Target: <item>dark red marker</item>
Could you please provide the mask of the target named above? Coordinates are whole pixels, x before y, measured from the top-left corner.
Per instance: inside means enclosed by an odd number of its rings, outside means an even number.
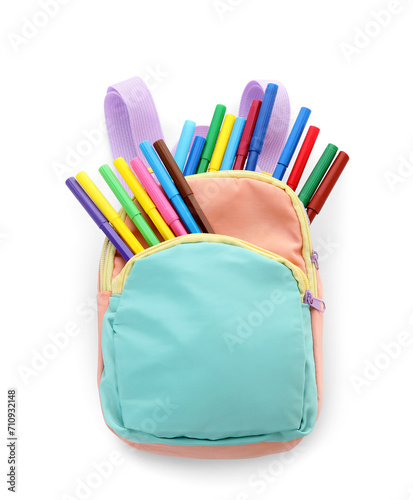
[[[307,213],[311,224],[315,217],[315,216],[319,214],[327,199],[339,178],[349,160],[349,156],[344,152],[340,152],[323,179],[317,190],[311,199],[307,206]]]
[[[237,151],[234,163],[233,170],[243,170],[246,161],[248,156],[249,148],[252,137],[255,127],[259,112],[261,107],[262,101],[257,99],[252,101],[251,107],[250,107],[247,118]]]

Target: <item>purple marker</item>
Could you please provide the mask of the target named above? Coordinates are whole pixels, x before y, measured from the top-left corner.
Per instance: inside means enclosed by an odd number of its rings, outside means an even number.
[[[118,234],[113,228],[105,217],[74,177],[66,179],[66,185],[71,191],[91,217],[99,228],[101,229],[118,251],[125,260],[127,261],[135,255],[133,253]]]

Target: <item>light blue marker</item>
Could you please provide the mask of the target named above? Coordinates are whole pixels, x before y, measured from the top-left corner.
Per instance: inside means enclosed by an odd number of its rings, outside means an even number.
[[[279,180],[283,179],[285,172],[293,156],[308,120],[311,113],[311,110],[305,107],[302,107],[294,124],[280,157],[276,168],[273,174],[273,177]]]
[[[246,121],[246,119],[241,117],[237,117],[234,124],[224,157],[221,165],[220,170],[231,170],[233,165],[236,154]]]
[[[196,223],[184,202],[170,176],[162,163],[153,147],[148,140],[146,140],[139,144],[139,146],[146,159],[153,170],[164,191],[176,210],[182,222],[190,233],[200,233],[202,232]]]
[[[181,134],[174,157],[175,160],[179,167],[182,172],[186,162],[190,147],[193,135],[195,131],[196,123],[190,120],[186,120],[183,128]]]
[[[184,171],[184,175],[187,176],[196,174],[197,167],[199,163],[201,156],[206,140],[203,136],[196,136],[195,138],[190,152],[188,158]]]

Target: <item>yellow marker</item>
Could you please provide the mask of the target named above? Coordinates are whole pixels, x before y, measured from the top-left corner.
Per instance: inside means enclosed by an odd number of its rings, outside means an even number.
[[[165,240],[173,239],[175,236],[160,214],[155,205],[147,193],[141,185],[129,167],[124,158],[120,157],[114,160],[114,165],[129,187],[144,211],[146,212]]]
[[[85,190],[90,197],[97,206],[129,247],[136,254],[145,249],[143,247],[139,242],[107,200],[85,172],[79,172],[76,176],[77,180]]]
[[[216,171],[220,170],[222,162],[230,137],[234,124],[236,117],[230,114],[226,114],[221,131],[218,138],[213,154],[209,167],[209,171]]]

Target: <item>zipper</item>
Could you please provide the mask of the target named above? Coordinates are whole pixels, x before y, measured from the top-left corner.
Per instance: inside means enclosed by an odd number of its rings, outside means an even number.
[[[311,261],[315,266],[318,271],[319,269],[319,264],[318,262],[319,256],[317,252],[313,250],[313,251],[311,255]]]
[[[309,290],[306,290],[306,292],[304,296],[303,303],[307,304],[314,308],[323,313],[326,309],[326,306],[324,301],[320,299],[313,296]]]
[[[241,170],[239,171],[226,171],[208,172],[201,174],[195,174],[192,176],[188,176],[188,179],[194,178],[211,177],[220,178],[218,177],[231,178],[250,178],[271,184],[284,190],[287,195],[291,198],[292,204],[296,212],[301,226],[303,241],[303,250],[302,254],[305,262],[310,284],[310,288],[316,297],[318,293],[317,284],[316,271],[310,257],[313,251],[308,221],[307,214],[303,205],[294,191],[288,186],[281,181],[275,179],[269,174]]]
[[[222,243],[229,244],[240,247],[259,254],[265,257],[283,264],[290,269],[298,284],[302,301],[304,300],[306,292],[309,288],[310,284],[306,275],[300,268],[283,257],[236,238],[221,235],[197,233],[179,237],[163,242],[145,250],[136,255],[131,259],[127,263],[120,273],[112,280],[112,294],[121,294],[127,278],[133,266],[136,261],[142,259],[173,247],[177,245],[186,243],[209,242]]]
[[[99,291],[108,290],[109,290],[107,280],[107,274],[106,255],[109,242],[108,238],[105,238],[103,248],[101,254],[99,268]]]

